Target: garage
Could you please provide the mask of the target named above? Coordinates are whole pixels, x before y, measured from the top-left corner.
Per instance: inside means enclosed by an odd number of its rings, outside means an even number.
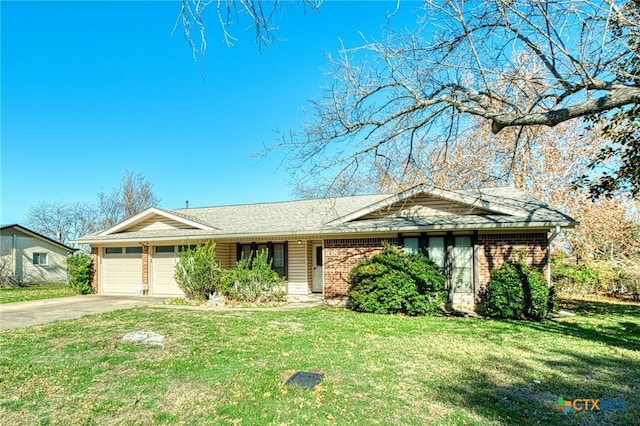
[[[104,249],[104,256],[102,260],[101,270],[102,278],[102,287],[101,291],[104,293],[125,294],[135,294],[136,290],[135,286],[142,283],[142,247],[138,246],[132,247],[108,247]]]
[[[183,296],[184,294],[179,288],[174,278],[175,265],[179,255],[176,246],[154,246],[151,261],[151,283],[149,292],[154,295]]]

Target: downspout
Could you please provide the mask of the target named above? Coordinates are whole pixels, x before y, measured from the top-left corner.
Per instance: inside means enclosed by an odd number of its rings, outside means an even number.
[[[560,226],[556,226],[554,230],[548,240],[547,259],[547,275],[547,281],[548,287],[551,287],[551,256],[550,258],[551,252],[551,245],[554,239],[559,235],[560,231]]]

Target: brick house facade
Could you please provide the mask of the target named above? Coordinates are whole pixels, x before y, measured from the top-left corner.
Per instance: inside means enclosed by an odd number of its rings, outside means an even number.
[[[472,233],[474,243],[472,248],[473,258],[473,265],[472,282],[474,303],[467,303],[472,306],[481,302],[481,296],[490,279],[491,271],[500,267],[505,261],[522,259],[528,266],[536,268],[546,275],[548,271],[549,235],[543,232],[526,232],[523,233]],[[384,244],[394,245],[402,247],[402,238],[386,237],[388,238],[370,238],[330,239],[324,241],[325,270],[324,275],[324,294],[327,299],[344,299],[348,298],[349,277],[351,270],[361,261],[382,251]],[[445,272],[452,269],[450,254],[452,250],[447,248],[445,262]],[[449,237],[447,241],[455,241]],[[446,274],[450,280],[450,272]],[[452,283],[447,283],[450,288]],[[458,308],[464,307],[458,304]]]
[[[268,250],[274,269],[287,280],[287,292],[294,297],[313,293],[323,294],[324,299],[344,301],[348,298],[349,273],[358,262],[381,251],[385,244],[397,245],[408,251],[424,252],[443,268],[448,278],[449,300],[452,305],[472,308],[478,303],[492,271],[507,260],[520,258],[548,275],[549,243],[560,228],[570,228],[578,224],[575,220],[514,188],[489,188],[453,191],[421,185],[397,194],[369,195],[271,203],[168,210],[151,208],[108,229],[79,239],[77,243],[90,244],[95,266],[93,289],[99,293],[132,294],[143,285],[150,295],[178,296],[182,294],[173,278],[175,264],[184,247],[214,241],[222,268],[232,269],[241,255],[249,255],[256,250]]]
[[[398,245],[398,238],[371,238],[329,239],[324,241],[324,290],[325,298],[332,299],[343,299],[348,297],[349,276],[351,271],[359,262],[368,258],[382,251],[384,244]]]

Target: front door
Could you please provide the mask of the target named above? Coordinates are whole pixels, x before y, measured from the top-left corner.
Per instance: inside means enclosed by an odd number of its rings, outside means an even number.
[[[323,293],[323,246],[320,244],[313,244],[313,267],[312,288],[313,293]]]

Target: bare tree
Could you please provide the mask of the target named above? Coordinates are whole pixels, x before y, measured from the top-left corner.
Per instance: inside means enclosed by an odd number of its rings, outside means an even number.
[[[160,199],[152,190],[153,185],[140,173],[136,174],[130,171],[125,171],[120,184],[107,193],[103,192],[99,193],[96,207],[89,203],[72,203],[41,201],[28,210],[25,222],[29,228],[39,233],[62,243],[67,244],[78,237],[110,227],[148,208],[159,204]]]
[[[74,203],[52,202],[42,201],[29,209],[25,221],[28,227],[39,233],[64,244],[68,244],[72,240],[86,234],[97,231],[97,211],[89,205],[81,203]]]
[[[284,135],[282,143],[271,148],[284,148],[287,160],[298,173],[295,179],[302,182],[320,177],[331,183],[334,191],[357,175],[400,165],[405,172],[413,170],[421,150],[439,144],[450,144],[475,126],[478,118],[490,123],[494,134],[511,127],[523,135],[525,129],[537,126],[555,126],[566,121],[640,103],[640,75],[621,72],[619,65],[638,55],[633,41],[638,39],[639,22],[634,3],[611,0],[541,0],[537,1],[487,0],[476,2],[457,0],[427,0],[423,8],[424,14],[420,29],[411,33],[388,32],[380,42],[364,39],[362,47],[341,49],[339,57],[330,59],[332,81],[319,100],[313,101],[302,130]],[[517,138],[512,155],[519,143]]]
[[[100,228],[108,228],[148,208],[159,204],[160,199],[153,191],[153,185],[140,173],[135,173],[128,170],[124,172],[120,185],[115,187],[108,193],[102,192],[98,194],[98,207]]]
[[[231,31],[231,27],[246,21],[255,33],[255,39],[259,48],[268,47],[278,40],[276,34],[278,17],[284,3],[291,3],[280,0],[268,1],[254,0],[181,0],[181,7],[174,31],[178,25],[182,25],[184,36],[192,50],[194,59],[199,60],[205,53],[207,46],[205,15],[207,11],[214,9],[223,35],[223,42],[230,47],[237,39]],[[320,7],[323,0],[300,0],[296,3],[302,4],[304,11],[310,10],[317,11]],[[196,34],[192,34],[195,29]]]

